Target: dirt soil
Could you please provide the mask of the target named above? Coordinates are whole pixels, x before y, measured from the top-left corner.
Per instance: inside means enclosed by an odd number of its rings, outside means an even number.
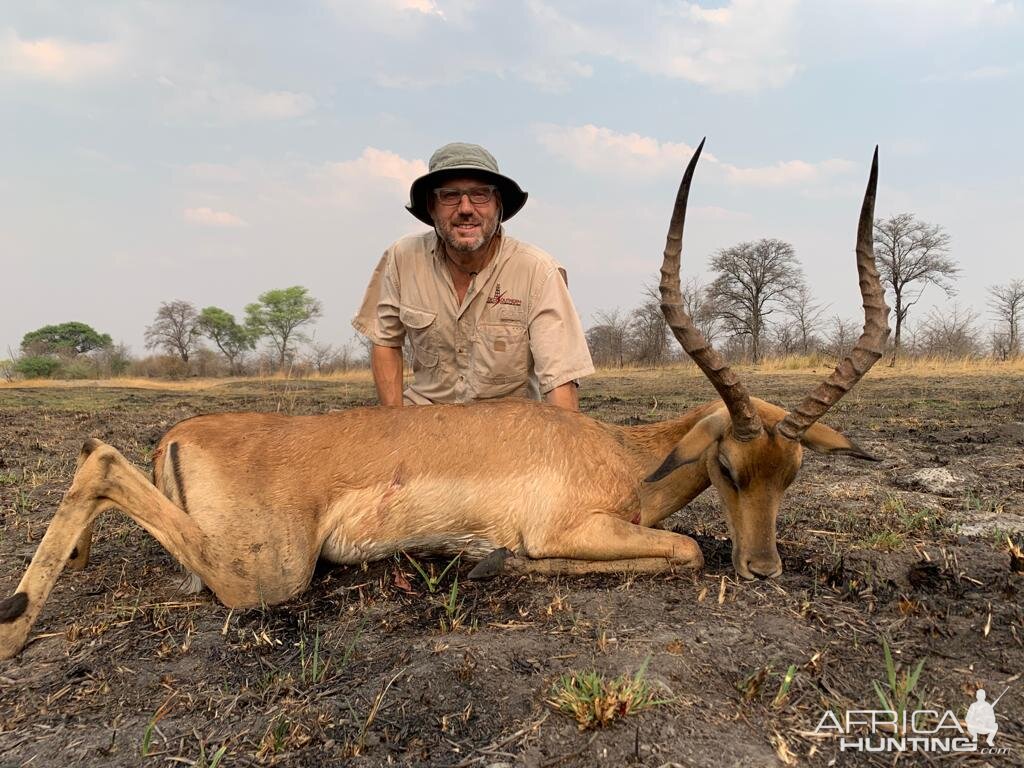
[[[784,500],[778,532],[786,573],[772,581],[740,582],[733,575],[726,527],[713,490],[670,519],[670,527],[697,537],[708,561],[702,573],[653,576],[503,577],[485,583],[464,580],[470,564],[458,563],[434,586],[402,556],[360,567],[322,569],[305,595],[284,606],[231,612],[208,593],[181,595],[181,572],[155,541],[119,512],[102,517],[88,569],[63,572],[21,656],[0,663],[0,765],[210,765],[223,747],[219,765],[525,766],[1024,765],[1024,563],[1013,560],[1007,541],[1024,538],[1024,382],[1019,375],[880,375],[867,379],[824,419],[882,459],[878,463],[810,454]],[[246,410],[318,413],[372,402],[369,383],[303,382],[233,382],[192,392],[86,387],[0,390],[0,596],[11,595],[69,484],[79,447],[91,435],[110,443],[143,468],[159,436],[179,419],[207,412]],[[899,677],[924,666],[907,698],[911,709],[952,710],[961,720],[980,686],[999,700],[996,755],[903,755],[842,752],[834,733],[813,733],[826,710],[880,709],[876,682],[889,697],[883,642],[891,648]],[[620,424],[664,420],[712,397],[705,380],[679,370],[594,377],[582,389],[582,409],[596,418]],[[593,671],[607,679],[641,675],[662,703],[587,731],[547,703],[561,675]],[[806,374],[747,375],[751,390],[773,402],[793,405],[817,378]],[[948,469],[953,486],[928,490],[910,478],[919,469]],[[446,561],[423,563],[439,575]]]

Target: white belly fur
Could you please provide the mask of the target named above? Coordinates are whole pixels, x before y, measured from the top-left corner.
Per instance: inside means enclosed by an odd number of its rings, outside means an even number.
[[[320,556],[334,563],[355,563],[382,558],[401,550],[446,555],[464,554],[470,559],[480,559],[498,547],[521,548],[524,524],[536,529],[551,519],[552,508],[560,505],[560,484],[554,476],[544,478],[503,476],[499,487],[489,482],[420,477],[400,486],[381,486],[349,492],[335,503],[323,517],[327,529]]]

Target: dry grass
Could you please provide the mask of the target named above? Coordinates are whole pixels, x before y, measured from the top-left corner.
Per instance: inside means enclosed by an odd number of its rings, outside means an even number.
[[[332,382],[370,382],[372,378],[369,369],[355,369],[347,371],[328,374],[313,374],[301,377],[290,377],[283,374],[268,376],[209,378],[192,378],[183,380],[122,377],[99,380],[78,380],[32,379],[9,382],[0,382],[0,389],[37,388],[71,389],[76,388],[134,388],[139,389],[189,392],[206,390],[229,384],[243,383],[262,384],[270,382],[283,382],[301,380]]]
[[[307,381],[366,383],[372,382],[371,371],[367,368],[327,374],[314,373],[302,376],[290,376],[282,373],[265,376],[206,378],[193,378],[182,380],[124,377],[99,380],[73,380],[33,379],[8,382],[0,381],[0,389],[37,388],[71,389],[76,388],[128,388],[190,392],[207,390],[227,384],[248,383],[257,384],[303,380]],[[901,361],[891,368],[882,360],[867,374],[875,379],[903,376],[963,375],[1024,375],[1024,357],[1010,361],[997,361],[987,358],[942,359],[938,358],[920,358]],[[828,373],[834,366],[834,362],[807,355],[793,355],[768,359],[757,365],[733,364],[732,369],[741,376],[762,373],[803,375]],[[596,375],[605,380],[627,380],[631,382],[658,382],[667,374],[677,377],[703,378],[701,371],[692,362],[681,362],[657,367],[599,367]]]
[[[1007,361],[998,361],[987,358],[942,359],[938,358],[921,358],[901,361],[891,368],[884,359],[873,367],[868,376],[878,378],[889,378],[903,376],[926,376],[946,374],[969,375],[1004,375],[1024,374],[1024,358]],[[732,369],[739,375],[765,373],[806,375],[828,373],[835,367],[835,361],[816,358],[812,356],[788,356],[764,360],[759,365],[745,364],[731,364]],[[657,380],[666,373],[683,376],[702,377],[703,375],[694,363],[684,362],[653,368],[624,367],[620,368],[599,368],[597,373],[600,377],[610,379],[622,378],[633,381],[646,379]]]

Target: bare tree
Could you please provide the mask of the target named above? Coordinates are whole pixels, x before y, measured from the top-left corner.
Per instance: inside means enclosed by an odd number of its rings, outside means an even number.
[[[161,303],[153,323],[145,329],[145,346],[150,349],[159,348],[169,354],[178,356],[184,363],[188,363],[190,356],[196,349],[200,333],[198,323],[199,315],[194,305],[189,302],[177,300]]]
[[[716,310],[709,286],[704,284],[698,277],[694,276],[683,281],[681,286],[683,307],[685,312],[689,315],[697,329],[702,333],[709,343],[713,344],[721,329],[720,316]]]
[[[587,341],[594,363],[600,366],[613,366],[622,367],[625,362],[627,347],[627,336],[629,329],[629,316],[623,313],[619,308],[611,311],[602,310],[595,312],[594,317],[596,324],[587,330],[586,335]]]
[[[952,280],[959,270],[948,253],[950,238],[941,226],[928,224],[919,220],[912,213],[902,213],[887,219],[876,219],[874,226],[874,249],[880,275],[894,299],[895,329],[893,336],[893,353],[889,366],[894,366],[900,350],[903,327],[910,309],[917,302],[928,285],[933,284],[943,289],[949,297],[955,294]]]
[[[1005,285],[993,286],[988,289],[990,310],[1002,327],[994,332],[993,343],[994,351],[1000,359],[1005,360],[1016,357],[1020,353],[1019,324],[1021,316],[1024,312],[1024,280],[1016,279]]]
[[[631,312],[629,322],[629,345],[633,361],[642,365],[658,365],[664,363],[669,357],[669,329],[662,312],[660,295],[656,287],[646,284],[643,288],[645,298],[643,303]]]
[[[841,360],[850,354],[859,332],[859,327],[856,321],[842,318],[837,315],[832,318],[825,331],[825,341],[821,351],[833,359]]]
[[[775,239],[762,239],[755,242],[745,242],[720,251],[710,260],[711,268],[720,273],[711,286],[715,305],[729,333],[749,337],[751,353],[754,362],[759,362],[762,355],[762,338],[769,316],[785,304],[786,300],[795,293],[803,281],[801,269],[791,244]]]
[[[816,302],[809,287],[805,282],[801,282],[792,292],[784,298],[784,308],[786,313],[792,321],[795,351],[805,355],[818,345],[818,338],[817,333],[822,324],[822,317],[828,306]]]
[[[973,310],[961,308],[956,303],[940,308],[934,306],[920,327],[917,349],[920,353],[946,359],[954,359],[977,356],[980,352],[979,334],[976,325],[979,316]]]
[[[801,345],[798,324],[790,318],[788,321],[778,322],[770,326],[770,337],[773,348],[773,354],[784,357],[799,352]]]
[[[346,370],[350,367],[351,353],[351,346],[349,341],[338,347],[328,343],[311,340],[302,361],[322,375]]]

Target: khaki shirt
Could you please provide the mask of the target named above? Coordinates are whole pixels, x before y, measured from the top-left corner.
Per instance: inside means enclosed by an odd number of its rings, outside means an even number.
[[[387,249],[376,268],[352,326],[378,346],[401,347],[408,333],[413,349],[413,381],[403,394],[406,404],[452,403],[511,396],[538,398],[542,394],[594,371],[584,333],[558,264],[547,253],[499,232],[501,239],[497,254],[472,281],[461,305],[434,231],[403,238]]]

